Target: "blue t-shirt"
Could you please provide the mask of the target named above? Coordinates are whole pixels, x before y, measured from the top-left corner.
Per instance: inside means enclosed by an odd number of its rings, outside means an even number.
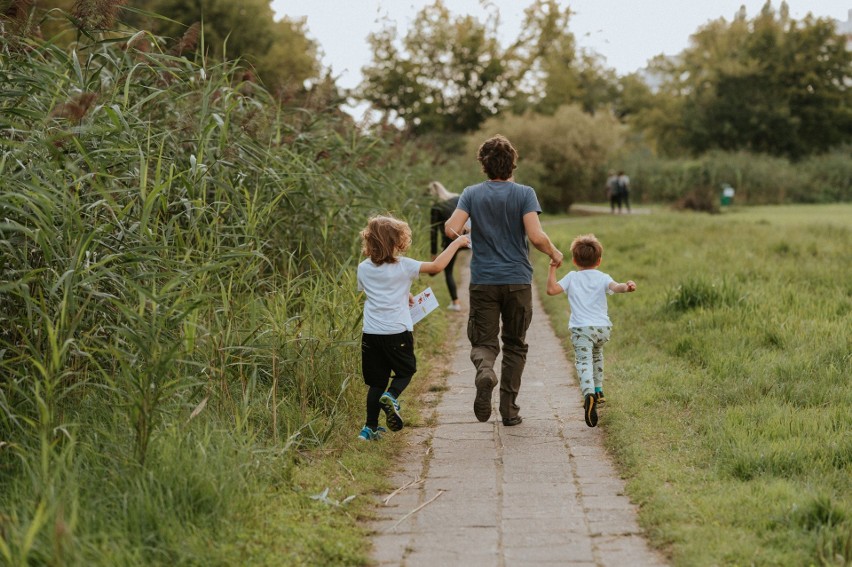
[[[534,190],[530,187],[507,181],[487,181],[465,188],[460,197],[458,207],[469,215],[471,220],[472,255],[470,267],[472,284],[500,285],[513,284],[531,284],[533,270],[529,258],[529,249],[523,220],[523,216],[531,212],[542,213]]]

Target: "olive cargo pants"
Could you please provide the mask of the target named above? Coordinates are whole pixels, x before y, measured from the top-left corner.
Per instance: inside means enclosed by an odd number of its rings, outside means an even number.
[[[517,284],[493,285],[471,284],[469,288],[470,302],[470,313],[468,321],[467,332],[471,345],[470,358],[479,374],[482,369],[492,370],[500,350],[499,334],[502,341],[503,354],[500,381],[500,397],[499,410],[502,418],[509,419],[518,415],[519,407],[516,403],[526,359],[528,348],[525,337],[532,318],[532,298],[531,285]]]

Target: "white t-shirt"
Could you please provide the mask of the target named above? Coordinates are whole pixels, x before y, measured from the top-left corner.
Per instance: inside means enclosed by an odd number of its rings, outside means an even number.
[[[571,311],[569,322],[569,327],[601,326],[611,326],[612,324],[608,316],[607,301],[607,294],[614,294],[608,287],[614,280],[607,274],[595,269],[571,271],[558,282],[568,297]]]
[[[408,304],[410,287],[413,280],[419,276],[421,262],[401,256],[393,263],[386,263],[378,266],[369,259],[360,262],[357,271],[357,289],[366,293],[363,317],[363,332],[369,334],[390,335],[413,330],[413,325]]]

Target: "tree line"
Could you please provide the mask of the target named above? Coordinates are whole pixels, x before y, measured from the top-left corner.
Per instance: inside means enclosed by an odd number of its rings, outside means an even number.
[[[343,92],[320,62],[321,45],[309,37],[305,21],[285,16],[277,21],[268,0],[141,0],[123,8],[121,19],[133,26],[177,38],[198,22],[203,26],[205,56],[240,58],[267,88],[284,99],[302,103],[307,92],[323,92],[322,102],[340,107],[347,101],[369,103],[384,123],[413,136],[449,136],[475,132],[488,120],[505,114],[553,116],[561,106],[575,105],[591,116],[601,112],[613,115],[623,127],[655,152],[664,156],[699,155],[710,150],[757,152],[797,159],[849,143],[852,132],[851,54],[831,19],[808,15],[800,20],[792,19],[785,1],[776,10],[770,0],[751,18],[742,7],[730,20],[721,17],[702,26],[691,36],[689,46],[674,57],[657,56],[643,74],[617,75],[597,53],[579,48],[570,27],[572,10],[556,0],[533,0],[527,8],[519,37],[503,39],[497,31],[501,16],[495,8],[481,20],[468,15],[454,15],[441,0],[423,7],[402,37],[390,24],[369,36],[373,59],[363,68],[364,82],[351,92]],[[88,4],[71,0],[35,0],[31,21],[39,19],[43,32],[58,33],[61,28],[50,10]],[[6,18],[19,19],[28,2],[7,0]]]

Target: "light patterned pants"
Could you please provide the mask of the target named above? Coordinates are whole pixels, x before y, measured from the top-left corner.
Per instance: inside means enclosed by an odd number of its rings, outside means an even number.
[[[570,327],[571,341],[574,347],[575,355],[575,366],[583,395],[595,393],[595,388],[602,388],[604,368],[603,349],[604,344],[610,339],[611,327],[605,326],[589,326],[585,327]]]

